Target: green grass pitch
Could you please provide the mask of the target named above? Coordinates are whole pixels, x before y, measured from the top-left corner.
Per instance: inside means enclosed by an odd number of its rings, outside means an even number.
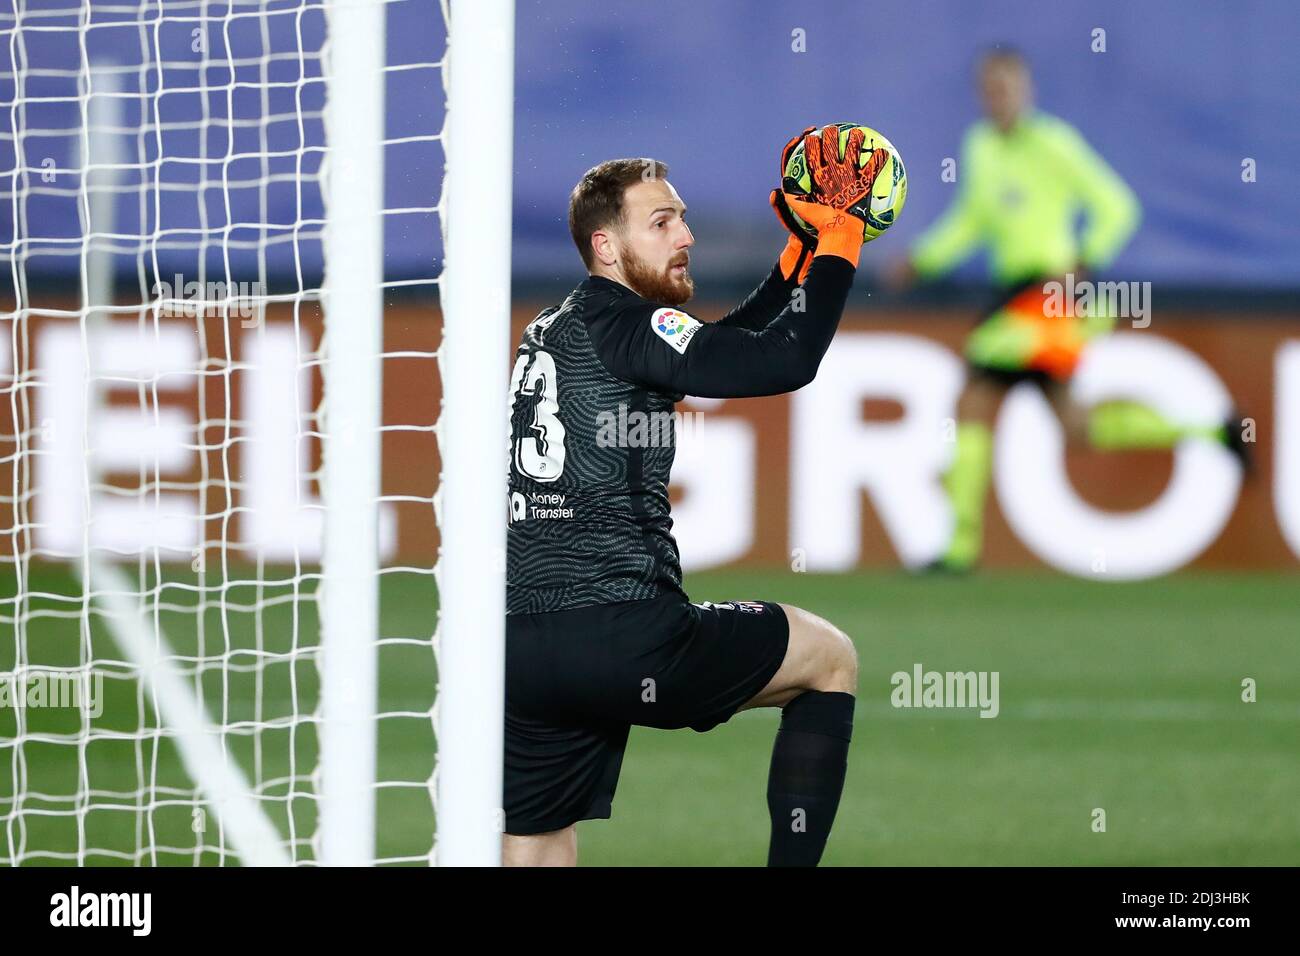
[[[860,661],[858,711],[845,792],[824,865],[1294,865],[1300,862],[1300,589],[1293,575],[1190,574],[1139,583],[1091,583],[1047,574],[984,574],[965,579],[912,578],[892,572],[831,575],[713,572],[689,577],[691,599],[763,598],[801,605],[840,625],[857,643]],[[14,745],[17,717],[0,709],[0,857],[21,848],[25,863],[62,862],[81,845],[125,855],[89,854],[89,863],[218,863],[216,834],[193,831],[195,791],[170,741],[114,740],[109,732],[83,749],[30,736],[76,729],[78,716],[28,710],[22,750]],[[767,848],[765,782],[777,711],[745,711],[707,734],[633,728],[611,820],[579,824],[580,861],[585,865],[761,865]],[[286,588],[230,589],[225,613],[213,606],[199,620],[184,594],[168,588],[162,622],[178,655],[224,656],[231,666],[207,669],[198,680],[210,707],[225,699],[226,719],[256,721],[272,729],[228,735],[229,752],[262,784],[263,805],[303,860],[312,859],[314,728],[286,719],[315,705],[314,617]],[[381,709],[406,713],[380,723],[380,776],[413,783],[380,791],[380,856],[395,859],[427,854],[433,817],[425,782],[432,762],[432,655],[420,644],[391,643],[381,655]],[[936,671],[998,671],[1001,713],[981,720],[975,710],[898,710],[890,705],[891,675],[919,664]],[[29,666],[75,663],[85,639],[102,660],[124,656],[100,628],[82,636],[75,617],[41,617],[28,621]],[[417,575],[387,575],[381,597],[384,637],[427,639],[436,598],[430,581]],[[131,679],[107,680],[108,706],[94,728],[127,731],[156,725],[147,696]],[[34,590],[75,595],[79,587],[61,571],[45,570],[32,579]],[[0,628],[0,672],[15,666],[12,625]],[[97,792],[79,827],[74,809],[79,779]],[[142,810],[135,783],[139,774],[156,784],[153,802]],[[1257,701],[1242,701],[1244,678],[1257,682]],[[29,611],[70,607],[47,599],[31,603]],[[265,609],[259,616],[229,607],[252,606],[255,598]],[[1097,808],[1105,811],[1105,833],[1093,830]],[[259,647],[275,663],[255,667]],[[16,791],[23,794],[21,818],[14,816]],[[145,843],[164,848],[139,856]]]

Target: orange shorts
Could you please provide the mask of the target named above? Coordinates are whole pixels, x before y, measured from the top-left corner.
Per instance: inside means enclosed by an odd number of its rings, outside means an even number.
[[[975,367],[1003,373],[1039,373],[1058,380],[1067,380],[1073,375],[1085,347],[1091,340],[1113,328],[1114,320],[1094,315],[1076,314],[1073,302],[1049,295],[1044,289],[1045,283],[1035,281],[1016,292],[986,318],[968,337],[965,347],[965,357]]]

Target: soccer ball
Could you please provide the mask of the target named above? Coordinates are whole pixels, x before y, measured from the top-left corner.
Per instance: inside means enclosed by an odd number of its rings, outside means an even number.
[[[836,125],[839,131],[839,149],[842,157],[850,130],[860,127],[866,135],[861,150],[860,166],[865,166],[876,148],[887,151],[888,159],[874,181],[869,201],[864,199],[852,205],[847,211],[865,221],[864,243],[876,238],[895,222],[904,205],[907,194],[907,177],[900,155],[893,145],[875,129],[857,124],[841,123]],[[802,139],[792,152],[785,167],[782,185],[783,190],[792,195],[811,196],[816,199],[805,157],[804,144]],[[795,221],[812,237],[816,236],[816,229],[794,214]],[[812,135],[821,135],[821,128]]]

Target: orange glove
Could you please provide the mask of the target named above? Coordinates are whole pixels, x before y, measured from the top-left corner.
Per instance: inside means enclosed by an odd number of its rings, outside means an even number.
[[[776,192],[770,200],[779,219],[790,234],[779,261],[781,273],[786,280],[794,279],[801,284],[804,280],[811,265],[812,253],[815,246],[815,239],[807,234],[795,221],[787,209],[776,198]],[[783,177],[791,154],[805,136],[816,128],[809,126],[796,135],[790,138],[781,151],[778,181]]]
[[[866,136],[860,126],[851,129],[846,140],[843,158],[839,157],[839,130],[834,124],[822,128],[820,136],[814,134],[805,136],[805,153],[814,195],[821,203],[842,210],[869,198],[874,180],[890,159],[888,151],[882,148],[875,149],[865,164],[860,166],[861,150]]]
[[[806,131],[803,138],[805,156],[813,189],[813,197],[800,197],[774,190],[770,203],[793,234],[798,227],[788,213],[793,212],[818,231],[815,255],[838,255],[857,267],[864,238],[865,222],[847,211],[850,207],[865,200],[869,201],[874,180],[888,162],[889,154],[885,149],[875,149],[865,165],[859,166],[865,135],[860,128],[851,129],[847,137],[843,157],[839,153],[839,128],[833,124],[822,128],[820,134]],[[796,144],[792,141],[783,153],[784,160]]]
[[[835,255],[847,260],[854,266],[858,265],[864,238],[865,222],[846,211],[806,200],[800,197],[774,190],[769,200],[783,219],[782,206],[787,211],[792,211],[818,231],[816,248],[813,257],[824,255]]]
[[[802,284],[806,278],[814,256],[814,247],[791,234],[779,258],[779,265],[782,276],[787,280],[793,279],[798,284]]]

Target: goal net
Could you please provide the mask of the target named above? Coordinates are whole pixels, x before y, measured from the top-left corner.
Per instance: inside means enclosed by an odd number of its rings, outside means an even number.
[[[0,286],[0,864],[242,865],[495,862],[499,851],[501,599],[504,497],[482,494],[492,479],[502,485],[508,319],[511,5],[498,3],[440,5],[432,0],[185,0],[5,2],[0,2],[0,248],[8,278]],[[455,195],[481,198],[485,175],[499,178],[484,218],[458,235]],[[506,159],[460,162],[485,121]],[[448,52],[459,42],[481,54],[456,64]],[[477,256],[498,257],[487,270],[472,271]],[[490,291],[468,307],[470,286]]]

